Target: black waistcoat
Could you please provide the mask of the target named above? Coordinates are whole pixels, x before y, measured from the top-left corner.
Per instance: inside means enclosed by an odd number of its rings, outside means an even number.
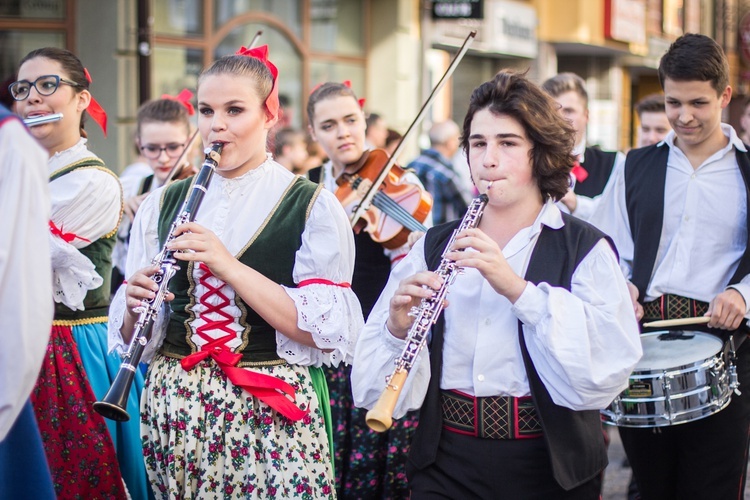
[[[607,465],[607,456],[602,433],[601,419],[598,411],[574,411],[555,404],[540,378],[530,358],[519,321],[518,327],[519,339],[532,396],[542,424],[555,478],[562,488],[569,490],[591,479],[601,472]],[[544,282],[570,290],[572,275],[579,264],[599,240],[605,236],[593,226],[563,213],[565,225],[557,231],[544,226],[532,253],[525,279],[536,284]],[[444,320],[441,315],[433,329],[430,350],[431,376],[426,397],[421,409],[418,426],[408,459],[420,470],[434,462],[442,429],[442,417],[440,401],[440,383],[442,371],[442,353],[444,341]],[[430,229],[425,237],[425,257],[429,270],[435,270],[439,265],[441,256],[453,230],[461,221],[454,221]]]
[[[368,232],[354,233],[355,251],[355,262],[352,280],[352,289],[358,298],[365,318],[367,318],[379,296],[386,284],[390,273],[391,266],[390,259],[386,256],[382,245],[372,240]],[[321,183],[322,167],[318,167],[308,171],[308,177],[312,182]]]
[[[611,175],[617,154],[616,152],[602,151],[601,149],[593,147],[586,147],[584,154],[584,162],[580,165],[587,171],[588,176],[584,181],[578,182],[577,181],[573,191],[577,194],[592,198],[602,193]]]

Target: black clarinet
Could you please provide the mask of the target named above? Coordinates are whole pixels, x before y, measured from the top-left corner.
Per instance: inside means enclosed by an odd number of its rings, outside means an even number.
[[[206,149],[204,162],[177,216],[172,223],[164,247],[152,262],[160,268],[151,278],[160,286],[153,299],[144,299],[137,310],[139,317],[134,326],[130,344],[122,359],[122,363],[117,375],[105,397],[93,404],[94,410],[106,418],[117,421],[128,421],[130,417],[125,408],[133,381],[144,349],[151,336],[154,322],[160,311],[165,298],[169,292],[168,283],[179,268],[178,263],[174,256],[174,250],[167,249],[167,244],[175,238],[175,231],[178,226],[194,220],[215,170],[219,163],[224,143],[212,143],[211,147]]]

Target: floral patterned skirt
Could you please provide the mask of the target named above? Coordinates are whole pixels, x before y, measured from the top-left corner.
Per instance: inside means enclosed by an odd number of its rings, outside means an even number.
[[[183,370],[179,360],[158,355],[152,361],[141,402],[141,426],[147,472],[156,496],[163,499],[262,498],[272,497],[312,499],[335,497],[331,460],[323,416],[307,367],[284,365],[255,368],[251,369],[283,380],[295,388],[298,407],[311,410],[308,417],[293,423],[244,390],[233,385],[214,361],[208,358],[189,371]]]
[[[53,326],[46,353],[38,379],[31,398],[58,499],[126,499],[125,489],[113,443],[103,417],[95,412],[92,406],[96,399],[87,378],[79,352],[73,339],[71,326]]]

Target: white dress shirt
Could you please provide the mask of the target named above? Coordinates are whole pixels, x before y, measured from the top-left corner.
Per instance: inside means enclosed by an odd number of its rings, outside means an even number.
[[[600,240],[582,261],[572,276],[571,291],[541,283],[537,286],[529,283],[514,305],[496,292],[477,270],[468,268],[456,278],[448,293],[449,306],[445,310],[445,337],[441,383],[441,389],[455,389],[480,397],[501,395],[518,397],[530,395],[530,391],[518,337],[518,319],[523,323],[523,334],[536,369],[556,404],[576,410],[605,408],[626,386],[628,377],[641,355],[638,328],[626,286],[613,252],[606,240]],[[389,311],[389,302],[400,280],[426,269],[423,237],[391,274],[389,281],[374,308],[358,341],[352,373],[352,382],[355,405],[372,408],[385,387],[385,377],[390,374],[405,342],[392,336],[385,326]],[[559,209],[551,202],[545,205],[533,225],[518,232],[501,251],[516,274],[523,276],[543,225],[558,229],[564,224]],[[424,400],[430,376],[429,351],[423,349],[407,380],[394,415],[397,419],[407,411],[419,408]]]
[[[591,222],[592,217],[597,213],[602,194],[592,198],[581,195],[576,195],[576,207],[572,214],[580,219]],[[624,168],[625,156],[619,150],[616,154],[615,160],[611,174],[604,189],[605,192],[616,177],[618,172]],[[585,157],[586,141],[584,137],[584,141],[574,148],[573,155],[577,157],[580,163],[585,163]],[[570,212],[560,201],[557,206],[566,212]]]
[[[663,226],[651,280],[646,291],[645,301],[651,301],[666,293],[676,294],[707,302],[726,289],[728,282],[735,272],[747,245],[747,198],[745,184],[737,164],[736,151],[747,151],[731,125],[721,124],[722,130],[728,139],[728,144],[705,160],[701,165],[694,169],[685,155],[674,143],[675,135],[672,130],[657,147],[669,149],[665,186]],[[604,193],[600,212],[591,222],[613,237],[619,252],[624,276],[631,279],[634,244],[632,238],[626,204],[624,173],[623,169],[610,190]],[[744,276],[739,284],[731,286],[740,292],[746,303],[750,307],[750,276]]]
[[[37,379],[42,360],[45,354],[53,318],[52,275],[50,266],[49,225],[50,207],[47,172],[47,153],[28,132],[19,120],[9,119],[0,125],[0,215],[0,291],[0,318],[2,318],[3,344],[0,350],[0,441],[4,439],[25,404]]]
[[[230,179],[214,175],[194,221],[211,230],[233,255],[239,255],[265,223],[285,192],[296,176],[270,158],[261,165],[238,178]],[[283,287],[297,307],[299,328],[311,333],[316,345],[333,351],[328,353],[312,347],[300,344],[277,332],[277,355],[291,363],[301,365],[337,364],[342,361],[351,362],[356,337],[364,323],[359,302],[350,288],[321,284],[313,284],[300,288]],[[302,244],[296,255],[293,271],[294,283],[317,278],[337,283],[351,283],[354,262],[354,245],[352,232],[340,203],[331,193],[322,190],[314,203],[302,235]],[[126,269],[126,277],[147,266],[161,250],[158,235],[158,218],[163,187],[149,194],[140,207],[133,224]],[[114,298],[110,309],[109,342],[111,349],[124,350],[120,332],[125,310],[125,286],[121,286]],[[230,300],[224,311],[234,319],[229,327],[237,332],[237,337],[226,344],[233,348],[241,344],[241,333],[245,328],[239,324],[244,313],[234,303],[235,291],[224,283],[222,291]],[[143,354],[144,362],[151,358],[164,339],[167,307],[155,324],[153,337]],[[206,341],[196,334],[196,328],[205,318],[198,317],[205,307],[197,301],[192,311],[197,315],[189,324],[192,331],[191,341],[196,345],[203,345]],[[203,273],[196,264],[193,268],[196,300],[207,290],[199,282]],[[222,337],[226,332],[215,330],[207,333],[214,338]],[[213,277],[213,286],[222,286],[222,282]]]

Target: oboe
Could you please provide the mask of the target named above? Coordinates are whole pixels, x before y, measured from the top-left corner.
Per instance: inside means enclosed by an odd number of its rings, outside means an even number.
[[[139,317],[133,328],[133,335],[127,350],[123,356],[122,363],[117,375],[105,397],[93,404],[94,410],[106,418],[118,421],[127,421],[130,417],[126,410],[129,393],[144,349],[151,336],[154,322],[168,293],[168,283],[179,268],[177,260],[174,256],[175,251],[166,247],[175,237],[175,231],[178,226],[194,220],[215,170],[219,163],[224,143],[213,143],[210,148],[206,148],[204,162],[178,214],[172,223],[164,246],[159,254],[154,258],[153,263],[160,268],[151,278],[160,286],[153,299],[144,299],[137,310]]]
[[[60,120],[64,117],[62,113],[56,113],[54,114],[40,116],[29,118],[22,120],[27,127],[31,127]]]
[[[444,307],[444,302],[448,292],[448,288],[462,271],[455,261],[446,257],[452,246],[457,234],[467,229],[474,228],[478,226],[488,199],[487,194],[482,194],[473,200],[458,227],[454,230],[448,243],[443,252],[439,266],[435,273],[443,279],[443,285],[429,298],[423,298],[419,306],[412,308],[409,315],[415,318],[407,336],[406,344],[396,361],[396,366],[391,375],[387,377],[385,389],[373,408],[366,415],[366,424],[375,431],[384,432],[392,426],[392,415],[406,379],[419,353],[426,343],[427,336],[432,326],[438,319]]]

